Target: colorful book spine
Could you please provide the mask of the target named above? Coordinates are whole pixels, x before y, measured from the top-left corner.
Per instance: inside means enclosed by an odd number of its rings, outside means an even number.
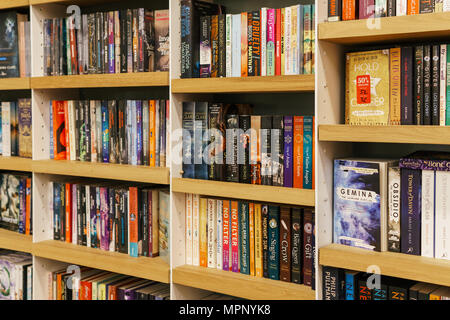
[[[226,18],[226,49],[226,77],[230,77],[234,76],[233,74],[233,70],[232,63],[234,63],[234,58],[232,55],[233,51],[232,40],[233,35],[232,31],[233,29],[232,25],[233,21],[233,15],[227,13]],[[235,39],[234,37],[233,40]]]
[[[211,16],[202,16],[200,19],[200,77],[202,78],[211,77]]]
[[[281,24],[281,9],[276,9],[275,12],[275,75],[281,75],[281,50],[282,52],[281,43],[281,39],[282,35],[281,30],[282,29]]]
[[[207,235],[207,198],[200,198],[199,205],[199,248],[200,266],[204,267],[208,267],[207,255],[208,257],[207,250],[208,242]]]
[[[440,66],[439,70],[440,74],[439,89],[440,96],[439,103],[439,126],[446,126],[446,98],[447,100],[446,91],[446,87],[447,65],[447,44],[440,44]]]
[[[399,125],[401,121],[401,103],[400,99],[401,83],[401,48],[391,48],[390,52],[390,104],[389,123],[392,125]]]
[[[399,167],[390,167],[388,174],[388,208],[389,212],[388,221],[388,233],[387,235],[388,251],[395,252],[400,252],[400,196],[401,192],[400,185],[400,171]]]
[[[346,1],[344,0],[343,3],[341,1],[337,0],[328,0],[328,16],[327,21],[331,22],[340,21],[341,19],[341,14],[342,10],[341,8],[343,4],[345,4]]]
[[[261,21],[260,10],[251,12],[252,18],[252,23],[251,28],[252,40],[251,44],[252,48],[252,56],[251,54],[252,62],[252,76],[261,76],[261,57],[262,53],[261,44],[261,32],[262,26]]]
[[[217,204],[216,200],[212,199],[207,199],[207,268],[217,268],[217,210]]]
[[[250,275],[255,276],[255,204],[253,203],[249,203],[249,223],[248,221],[249,229],[248,227],[249,233],[249,251]]]
[[[241,16],[240,38],[241,42],[240,49],[241,72],[240,76],[243,77],[247,77],[248,75],[248,14],[247,12],[243,12],[239,15]]]
[[[274,76],[275,74],[276,63],[275,59],[276,53],[276,13],[275,9],[267,9],[267,47],[267,76]]]
[[[291,256],[292,252],[291,235],[291,208],[282,206],[280,210],[280,264],[280,278],[282,281],[291,282]]]
[[[440,125],[440,100],[441,102],[440,93],[440,58],[441,54],[440,49],[440,45],[431,45],[431,60],[432,58],[431,65],[431,125]]]
[[[239,201],[238,214],[238,220],[239,242],[239,246],[240,268],[240,272],[244,274],[250,274],[249,238],[249,203],[243,201]]]
[[[262,205],[262,215],[261,213],[262,219],[262,252],[263,276],[265,278],[269,278],[268,260],[269,254],[269,241],[268,237],[269,233],[269,225],[268,227],[269,219],[269,206],[267,205]]]
[[[216,226],[217,230],[216,251],[216,268],[220,270],[223,268],[223,214],[223,201],[221,200],[215,200],[216,202],[216,222],[217,220]]]
[[[293,188],[303,188],[303,176],[304,168],[303,170],[304,162],[304,139],[303,135],[304,129],[304,120],[303,116],[294,116],[293,119],[293,179]]]
[[[195,266],[199,266],[200,264],[200,237],[199,239],[200,233],[200,199],[198,194],[194,194],[193,197],[193,218],[192,222],[193,226],[192,231],[192,239],[193,237],[192,244],[193,251],[192,255],[193,265]]]
[[[228,271],[232,270],[231,269],[230,256],[230,249],[231,231],[231,213],[230,211],[231,209],[229,200],[223,200],[223,270]]]
[[[240,272],[239,267],[239,230],[238,226],[239,222],[239,213],[238,215],[239,208],[238,201],[230,201],[231,207],[231,220],[230,218],[231,226],[231,262],[230,260],[231,266],[231,271],[236,272]]]
[[[293,187],[293,129],[293,116],[284,116],[284,157],[283,161],[284,171],[283,185],[286,187]]]
[[[186,209],[186,234],[185,232],[186,240],[185,238],[186,253],[185,260],[187,265],[192,265],[193,263],[192,258],[192,249],[193,243],[192,234],[193,224],[192,226],[193,220],[193,194],[186,193],[185,195]]]
[[[447,69],[446,76],[446,110],[445,125],[448,126],[450,125],[450,53],[449,55],[450,49],[450,44],[447,44],[447,52],[446,65]]]
[[[102,103],[101,109],[102,129],[102,148],[103,162],[108,163],[109,163],[109,150],[110,152],[109,143],[109,116],[108,107],[107,103]]]
[[[101,225],[100,234],[100,247],[102,250],[109,251],[109,239],[110,233],[109,212],[110,208],[109,207],[109,201],[108,188],[104,187],[100,187],[100,227]]]
[[[279,280],[280,278],[280,208],[277,206],[268,206],[268,269],[268,274],[270,279]]]
[[[312,148],[314,128],[313,125],[313,116],[304,116],[303,139],[303,189],[312,189],[312,184],[313,184],[312,180],[313,158],[313,148]]]
[[[271,10],[267,8],[261,8],[260,12],[261,18],[260,16],[261,22],[261,30],[260,28],[261,34],[261,76],[266,76],[268,75],[267,70],[268,63],[267,54],[267,45],[268,26],[267,28],[268,22],[268,10]],[[274,58],[273,63],[276,62]]]
[[[255,245],[255,273],[256,277],[263,277],[263,267],[262,254],[263,256],[262,247],[262,208],[261,204],[255,203],[254,206],[254,211]]]
[[[129,187],[129,223],[128,221],[129,228],[129,255],[133,257],[138,257],[138,232],[139,228],[138,223],[138,187]]]

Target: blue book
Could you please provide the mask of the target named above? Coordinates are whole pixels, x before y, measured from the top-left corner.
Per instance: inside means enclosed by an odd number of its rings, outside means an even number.
[[[401,171],[400,193],[401,191],[400,202],[401,200],[400,209],[401,213],[400,214],[401,252],[403,253],[415,255],[421,255],[421,170],[417,170],[402,168]]]
[[[358,300],[358,280],[359,272],[355,271],[345,271],[345,300]]]
[[[201,179],[208,180],[208,165],[205,160],[204,154],[206,150],[208,143],[209,137],[205,133],[208,128],[207,122],[208,122],[208,102],[195,102],[194,142],[194,153],[195,175],[195,179]]]
[[[293,116],[285,116],[284,119],[284,173],[284,177],[283,181],[285,187],[293,187]]]
[[[136,159],[136,164],[141,166],[142,162],[143,142],[142,130],[143,128],[142,117],[142,102],[141,100],[137,100],[135,101],[136,107]]]
[[[313,133],[313,116],[304,116],[303,139],[304,139],[303,144],[303,189],[312,189],[312,177],[313,155],[312,145]]]
[[[233,14],[232,17],[232,36],[231,34],[232,40],[231,42],[232,46],[232,77],[241,77],[241,14]]]
[[[238,213],[238,217],[239,225],[238,223],[239,237],[240,264],[240,272],[244,274],[250,274],[250,263],[249,230],[249,202],[239,201]]]
[[[60,216],[59,216],[61,205],[61,186],[59,183],[55,182],[53,185],[53,233],[54,231],[53,238],[55,240],[60,240],[60,227],[61,229],[60,220]]]
[[[183,107],[182,130],[183,128],[182,141],[183,156],[182,158],[183,162],[182,166],[183,170],[182,178],[195,178],[194,153],[194,126],[195,102],[183,102]]]
[[[50,159],[54,159],[54,143],[53,138],[54,140],[53,133],[53,114],[52,101],[50,101],[49,116],[50,126],[49,124],[50,130],[50,147],[49,145],[50,150],[48,151],[50,151],[49,155]],[[0,141],[0,153],[1,151],[1,145],[2,147],[1,139]],[[1,136],[1,127],[0,129],[0,138]]]
[[[102,101],[101,114],[102,112],[102,148],[103,162],[105,163],[109,163],[109,121],[108,102],[106,101]]]
[[[280,253],[279,255],[280,242],[279,238],[280,230],[279,226],[280,222],[280,207],[276,206],[268,206],[268,241],[268,270],[269,278],[271,279],[280,280]]]

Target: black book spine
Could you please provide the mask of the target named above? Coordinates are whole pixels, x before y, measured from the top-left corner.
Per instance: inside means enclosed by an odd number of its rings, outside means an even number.
[[[393,286],[389,286],[389,289],[388,300],[408,300],[408,289],[405,287],[397,285],[391,285]]]
[[[272,185],[272,161],[271,138],[272,120],[272,116],[262,116],[261,119],[261,185]]]
[[[220,136],[219,125],[218,121],[220,116],[221,110],[221,105],[216,103],[208,103],[208,128],[210,129],[211,133],[209,141],[209,145],[208,156],[209,163],[208,166],[208,180],[216,180],[215,172],[217,171],[216,167],[219,163],[216,163],[216,152],[217,148],[216,144],[220,142]]]
[[[239,166],[237,161],[238,153],[238,143],[239,115],[227,115],[226,120],[227,128],[226,135],[227,133],[226,140],[227,150],[226,157],[226,181],[231,182],[239,182]]]
[[[103,12],[103,57],[103,73],[109,73],[109,25],[108,27],[109,21],[108,12]]]
[[[80,105],[79,107],[80,102],[79,100],[75,100],[74,102],[75,114],[75,140],[76,144],[75,148],[76,156],[76,160],[79,161],[80,159],[80,152],[79,145],[78,141],[80,141],[80,128],[81,124],[80,119]]]
[[[368,288],[367,283],[368,274],[365,274],[361,276],[361,277],[358,281],[358,292],[359,300],[372,300],[372,290]]]
[[[103,16],[100,11],[96,13],[95,24],[97,45],[96,52],[97,50],[96,58],[97,56],[96,70],[98,74],[103,73],[103,62],[102,64],[103,58],[103,35],[102,28],[103,30],[102,18]]]
[[[261,76],[261,23],[260,10],[257,11],[253,11],[252,16],[252,67],[254,76]]]
[[[400,0],[387,0],[387,15],[388,17],[392,16],[396,16],[396,1],[402,1]]]
[[[269,223],[268,216],[268,210],[269,206],[267,205],[262,205],[262,229],[261,227],[262,233],[262,248],[263,254],[262,258],[263,262],[263,277],[265,278],[269,278],[268,265],[268,221]]]
[[[419,124],[427,125],[431,125],[431,45],[425,45],[423,55],[423,106],[422,113],[423,111],[422,122]]]
[[[402,47],[401,50],[401,125],[410,125],[414,124],[413,109],[413,73],[414,75],[413,66],[413,51],[412,47]]]
[[[302,219],[302,210],[299,208],[292,208],[291,229],[291,243],[292,247],[291,264],[291,282],[301,284],[302,282],[302,263],[303,259],[302,252],[303,245],[302,243],[303,235],[302,228],[303,224]]]
[[[83,189],[83,186],[74,184],[72,188],[76,188],[76,207],[77,205],[76,211],[77,215],[76,220],[77,218],[77,244],[80,245],[82,244],[82,224],[81,226],[82,220],[82,214],[81,195],[81,189]]]
[[[241,115],[243,116],[239,116],[239,134],[238,157],[237,159],[239,167],[239,182],[244,183],[251,183],[251,176],[249,156],[250,156],[250,133],[249,131],[251,127],[250,116],[246,115]]]
[[[89,100],[83,100],[82,102],[84,105],[83,109],[84,113],[85,127],[84,125],[86,140],[85,138],[86,147],[85,145],[86,150],[86,154],[85,161],[91,161],[91,136],[90,113]]]
[[[419,125],[422,123],[422,119],[423,97],[423,60],[424,46],[415,46],[415,64],[414,81],[415,79],[414,88],[415,97],[414,120],[414,124]]]
[[[154,12],[145,8],[145,37],[144,42],[145,40],[144,51],[144,72],[153,72],[155,69],[155,41],[154,18]]]
[[[440,123],[440,64],[440,45],[432,45],[432,87],[431,92],[432,99],[431,97],[432,102],[431,115],[432,120],[431,123],[433,125],[439,125]]]
[[[81,188],[80,192],[81,202],[81,245],[86,246],[87,244],[87,232],[89,232],[86,225],[87,213],[90,209],[87,206],[86,190],[86,186],[82,185]]]
[[[284,127],[284,116],[273,116],[272,119],[271,142],[272,150],[272,184],[275,186],[284,186]]]
[[[340,300],[338,285],[339,282],[337,268],[325,266],[322,269],[322,279],[323,283],[322,290],[322,300],[328,300],[326,301],[336,300]]]
[[[194,77],[194,68],[193,64],[194,50],[195,43],[194,42],[194,11],[193,0],[181,0],[180,7],[181,5],[181,42],[180,46],[181,48],[181,78],[190,78]]]
[[[125,10],[120,10],[120,63],[120,72],[123,73],[127,73],[127,36],[128,38],[127,29],[127,11]]]
[[[119,189],[115,189],[114,194],[114,236],[115,252],[120,252],[120,191]]]
[[[218,64],[219,62],[218,71],[218,77],[225,77],[226,75],[226,15],[223,14],[218,16]]]

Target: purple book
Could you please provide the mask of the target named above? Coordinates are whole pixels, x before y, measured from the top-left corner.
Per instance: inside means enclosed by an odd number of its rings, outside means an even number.
[[[110,231],[109,222],[109,205],[108,188],[104,187],[100,187],[100,219],[101,219],[100,247],[102,250],[109,251],[109,235]]]
[[[108,12],[108,43],[109,47],[108,48],[109,58],[108,56],[109,69],[109,73],[115,73],[115,43],[114,22],[114,12],[110,11],[112,12]]]
[[[91,246],[93,248],[97,248],[98,246],[96,239],[97,241],[97,218],[96,191],[96,187],[90,187],[90,201],[90,230],[87,231],[90,232]]]
[[[401,224],[401,252],[406,254],[419,255],[421,254],[421,180],[421,170],[414,170],[403,168],[401,171],[401,218],[400,216]]]
[[[72,243],[77,244],[78,240],[78,220],[77,207],[78,209],[77,202],[77,198],[78,200],[77,194],[77,190],[80,186],[76,184],[73,184],[72,189]]]
[[[26,179],[20,179],[19,190],[19,233],[24,234],[25,234],[26,214]]]
[[[143,130],[142,119],[142,100],[138,100],[134,103],[136,103],[136,116],[137,136],[137,165],[141,165],[143,161],[142,162],[143,141],[142,128]]]
[[[293,187],[293,156],[292,158],[293,152],[293,116],[285,116],[284,119],[284,187]]]
[[[399,168],[406,168],[416,170],[425,170],[446,171],[450,171],[450,152],[428,151],[418,151],[414,153],[404,157],[400,159],[399,164]]]
[[[372,18],[375,16],[375,0],[359,0],[359,19],[363,19]]]

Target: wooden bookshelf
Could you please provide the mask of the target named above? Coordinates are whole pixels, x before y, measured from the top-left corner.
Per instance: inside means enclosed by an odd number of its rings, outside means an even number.
[[[28,77],[23,77],[21,78],[4,78],[0,79],[0,90],[28,90],[31,88],[30,83],[30,78]]]
[[[118,2],[122,0],[29,0],[30,4],[33,5],[54,4],[58,4],[77,5],[93,5],[109,3]]]
[[[0,3],[0,10],[15,8],[28,7],[30,1],[28,0],[2,0]]]
[[[215,181],[191,179],[179,178],[174,178],[172,181],[172,192],[190,193],[210,196],[242,199],[249,200],[288,204],[294,205],[311,206],[315,206],[315,194],[314,190],[269,186],[238,183]]]
[[[389,143],[425,144],[439,144],[446,145],[450,144],[450,126],[361,126],[339,125],[319,125],[319,141],[352,142],[366,142]]]
[[[369,266],[374,265],[379,267],[382,275],[397,277],[437,284],[446,286],[450,286],[450,260],[443,260],[399,253],[385,252],[376,252],[353,247],[335,244],[331,244],[319,250],[319,263],[322,265],[347,269],[365,272]]]
[[[426,40],[432,38],[436,39],[450,36],[450,30],[448,27],[448,22],[450,18],[450,12],[442,12],[440,13],[432,13],[402,16],[388,17],[383,17],[379,19],[368,19],[334,22],[326,22],[318,24],[318,39],[339,44],[352,45],[370,44],[382,42],[394,42]],[[375,24],[379,21],[379,25]]]
[[[14,250],[23,252],[32,253],[32,235],[26,235],[11,231],[0,228],[0,248],[5,249]]]
[[[154,258],[142,257],[135,258],[125,254],[114,252],[104,251],[99,249],[86,247],[60,241],[52,240],[38,242],[33,244],[33,253],[35,256],[89,267],[108,271],[166,283],[169,283],[169,265],[159,257]]]
[[[17,171],[32,172],[32,166],[33,160],[28,158],[0,156],[0,170],[10,170]]]
[[[282,92],[314,92],[315,84],[314,75],[290,75],[288,76],[274,76],[240,77],[218,78],[206,78],[184,79],[172,79],[172,93],[250,93],[267,92],[271,93]]]
[[[100,163],[61,160],[35,160],[33,163],[33,172],[39,173],[74,176],[93,178],[99,178],[129,181],[145,183],[162,184],[166,185],[170,184],[170,168],[165,168],[142,166],[124,165],[120,164]]]
[[[153,87],[169,86],[169,72],[142,72],[140,73],[129,73],[107,74],[68,75],[66,76],[55,76],[33,77],[31,79],[31,89],[38,89],[85,88],[127,87]]]
[[[182,285],[216,292],[246,299],[259,300],[315,300],[315,292],[309,287],[303,285],[246,275],[239,273],[230,272],[209,268],[184,265],[178,267],[173,270],[172,275],[173,283]]]

